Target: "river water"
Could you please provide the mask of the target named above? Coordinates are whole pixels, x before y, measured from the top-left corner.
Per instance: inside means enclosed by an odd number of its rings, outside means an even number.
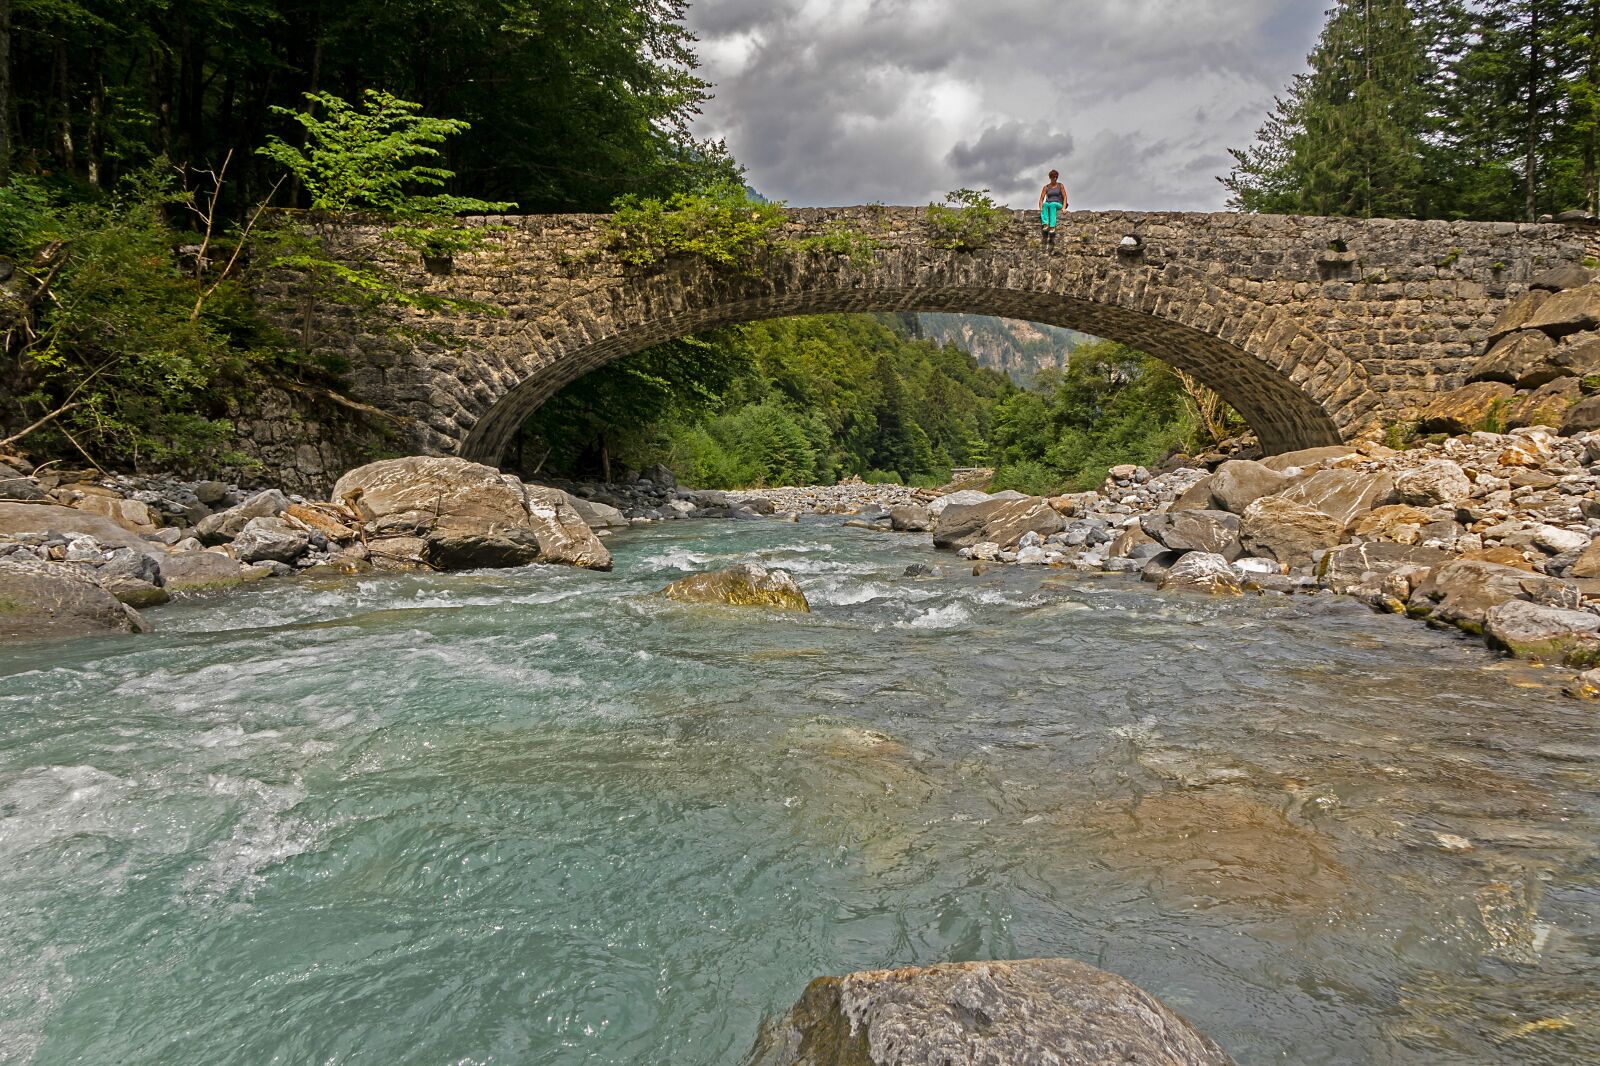
[[[1129,580],[1035,570],[904,578],[908,562],[955,563],[914,541],[821,523],[679,523],[621,535],[611,575],[557,568],[266,585],[153,610],[157,635],[0,651],[0,1061],[45,1064],[738,1064],[764,1015],[789,1006],[812,976],[893,964],[1068,955],[1122,973],[1183,1013],[1245,1063],[1594,1063],[1600,1056],[1600,716],[1558,694],[1559,675],[1497,661],[1478,645],[1329,599],[1171,597]],[[752,557],[792,570],[813,599],[811,616],[688,609],[649,595],[674,577]]]

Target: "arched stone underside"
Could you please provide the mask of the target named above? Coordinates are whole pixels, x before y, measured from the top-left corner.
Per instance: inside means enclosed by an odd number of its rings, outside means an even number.
[[[796,315],[848,312],[933,311],[1006,317],[1071,328],[1135,347],[1197,377],[1235,407],[1272,451],[1338,443],[1377,403],[1364,393],[1360,370],[1333,350],[1270,309],[1254,308],[1215,290],[1208,304],[1174,297],[1158,279],[1135,276],[1124,289],[1137,308],[1024,287],[995,289],[950,285],[893,289],[875,285],[818,289],[684,308],[681,312],[661,313],[659,293],[612,309],[605,322],[583,322],[567,337],[529,347],[524,357],[509,368],[520,382],[485,410],[463,443],[461,455],[495,464],[518,429],[539,406],[566,385],[620,357],[678,337],[736,323]]]
[[[922,209],[874,207],[790,210],[786,237],[803,239],[846,224],[875,240],[870,265],[819,252],[777,254],[750,272],[715,271],[690,260],[647,270],[624,265],[607,249],[605,216],[533,216],[481,219],[492,228],[486,249],[431,273],[366,224],[330,227],[332,249],[354,261],[374,261],[436,294],[470,299],[490,310],[405,317],[402,332],[374,327],[346,308],[319,309],[319,329],[351,362],[348,393],[398,419],[397,448],[496,462],[525,418],[561,387],[616,358],[663,341],[732,323],[804,314],[878,311],[937,311],[1004,316],[1063,326],[1126,343],[1191,374],[1227,398],[1273,451],[1351,440],[1414,415],[1440,391],[1462,384],[1500,312],[1543,269],[1584,260],[1587,236],[1560,225],[1416,222],[1212,214],[1071,213],[1063,218],[1053,255],[1042,253],[1035,216],[1021,211],[992,247],[970,255],[936,249]],[[261,293],[291,330],[302,312],[285,286],[267,283]]]

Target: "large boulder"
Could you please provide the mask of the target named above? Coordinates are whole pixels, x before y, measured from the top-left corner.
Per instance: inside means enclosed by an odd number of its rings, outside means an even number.
[[[1315,553],[1339,544],[1343,540],[1344,524],[1321,510],[1280,496],[1268,496],[1255,501],[1246,510],[1240,525],[1240,538],[1245,551],[1252,555],[1266,557],[1291,567],[1303,567],[1312,563]]]
[[[1298,482],[1280,495],[1285,499],[1315,508],[1333,517],[1343,529],[1359,517],[1391,501],[1395,491],[1394,480],[1386,473],[1339,469],[1330,469],[1317,472]]]
[[[631,522],[621,510],[608,504],[568,494],[568,501],[574,510],[592,530],[630,528]]]
[[[1562,425],[1569,410],[1583,399],[1581,382],[1578,377],[1564,376],[1555,379],[1530,392],[1517,394],[1505,413],[1505,423],[1508,430],[1537,426],[1558,427]]]
[[[113,632],[142,632],[147,628],[136,611],[119,601],[112,593],[95,581],[86,567],[35,560],[25,564],[10,558],[0,558],[0,641],[66,638]]]
[[[1600,326],[1600,286],[1589,284],[1558,293],[1540,305],[1524,323],[1524,328],[1540,330],[1552,336],[1558,336],[1594,330]]]
[[[0,535],[54,532],[87,534],[103,545],[115,547],[128,547],[159,557],[165,554],[165,546],[146,539],[107,518],[64,506],[8,502],[0,502]]]
[[[931,516],[936,519],[948,508],[954,506],[964,506],[991,501],[992,497],[986,492],[975,489],[964,489],[935,498],[928,505],[928,509]]]
[[[1592,395],[1581,400],[1566,410],[1559,426],[1559,431],[1562,435],[1571,436],[1600,429],[1600,395]]]
[[[1345,445],[1316,447],[1281,453],[1264,458],[1259,462],[1273,470],[1286,473],[1292,470],[1327,467],[1352,455],[1359,455],[1356,448]]]
[[[246,563],[276,562],[291,563],[305,553],[310,547],[310,539],[302,530],[277,517],[252,518],[233,541],[233,549],[239,559]]]
[[[1409,567],[1433,568],[1449,562],[1452,556],[1437,548],[1380,541],[1371,543],[1345,545],[1329,550],[1319,563],[1317,574],[1322,584],[1338,592],[1344,592],[1379,579],[1398,569]]]
[[[1469,377],[1469,382],[1495,381],[1523,388],[1534,387],[1562,374],[1548,362],[1556,347],[1555,342],[1543,332],[1529,330],[1516,333],[1502,339],[1475,363]],[[1538,381],[1531,384],[1523,382],[1524,377],[1539,377]]]
[[[1502,313],[1491,330],[1488,340],[1491,346],[1504,337],[1525,329],[1529,320],[1549,298],[1549,292],[1535,290],[1524,294],[1511,302]]]
[[[572,497],[559,489],[537,486],[525,486],[526,521],[538,546],[540,561],[598,570],[610,570],[613,564],[610,553],[571,504]]]
[[[1368,540],[1390,541],[1404,545],[1417,544],[1422,538],[1422,529],[1436,520],[1434,516],[1413,506],[1405,504],[1393,504],[1379,507],[1357,518],[1348,528],[1352,535]]]
[[[1516,391],[1511,385],[1497,381],[1478,381],[1441,395],[1422,411],[1419,422],[1420,432],[1427,433],[1464,434],[1492,425],[1508,406]]]
[[[763,1025],[745,1066],[1088,1066],[1143,1063],[1152,1066],[1229,1066],[1233,1060],[1219,1047],[1159,1001],[1121,977],[1064,958],[998,962],[974,962],[866,972],[814,980],[789,1012]]]
[[[237,537],[252,520],[259,518],[273,518],[283,514],[290,505],[286,496],[278,489],[268,489],[253,495],[235,507],[206,516],[196,525],[196,532],[203,542],[212,545],[223,544]]]
[[[564,491],[528,485],[491,467],[451,457],[410,457],[376,462],[348,472],[334,485],[333,499],[362,518],[370,533],[381,534],[374,558],[381,564],[410,565],[420,561],[444,569],[523,565],[536,560],[602,570],[611,568],[611,556]]]
[[[79,495],[70,505],[74,509],[107,518],[130,531],[139,534],[154,533],[158,525],[158,519],[149,506],[141,501],[97,493]]]
[[[160,560],[162,583],[169,592],[206,590],[236,585],[244,581],[243,568],[238,561],[216,551],[177,551]]]
[[[1569,263],[1550,268],[1535,276],[1530,283],[1530,295],[1539,295],[1576,288],[1589,284],[1595,278],[1594,271],[1580,265]]]
[[[661,594],[677,602],[738,607],[758,607],[809,612],[809,604],[803,592],[786,571],[770,570],[758,563],[744,563],[721,571],[694,575],[675,582],[661,590]]]
[[[1452,460],[1440,459],[1427,461],[1417,467],[1399,474],[1395,479],[1395,489],[1402,502],[1422,506],[1453,505],[1469,498],[1472,491],[1472,483],[1461,466]]]
[[[934,544],[939,547],[960,549],[984,542],[994,542],[1004,549],[1014,548],[1026,533],[1035,532],[1045,537],[1064,528],[1063,518],[1041,497],[1025,497],[1020,499],[989,499],[983,502],[945,507],[935,520],[933,532]]]
[[[1229,560],[1237,558],[1241,552],[1239,541],[1239,517],[1227,511],[1215,510],[1184,510],[1143,516],[1140,521],[1142,530],[1166,549],[1182,552],[1200,551],[1218,554]]]
[[[1223,555],[1204,552],[1190,552],[1173,562],[1160,579],[1158,587],[1162,590],[1198,592],[1214,595],[1241,595],[1244,589],[1239,575]]]
[[[1210,478],[1210,491],[1213,507],[1241,516],[1250,504],[1263,497],[1281,493],[1293,484],[1294,478],[1253,460],[1231,460],[1221,464]]]
[[[1580,668],[1593,667],[1600,659],[1600,615],[1545,605],[1512,598],[1487,611],[1483,629],[1489,644],[1516,657]]]
[[[1437,567],[1410,597],[1408,613],[1476,633],[1482,633],[1488,613],[1502,604],[1515,599],[1536,600],[1567,599],[1577,602],[1577,590],[1559,580],[1510,566],[1479,560],[1462,559]]]
[[[915,504],[901,504],[891,508],[889,513],[892,530],[904,532],[927,532],[933,527],[933,518],[927,506]]]
[[[28,502],[46,500],[46,495],[35,479],[4,463],[0,463],[0,500]]]

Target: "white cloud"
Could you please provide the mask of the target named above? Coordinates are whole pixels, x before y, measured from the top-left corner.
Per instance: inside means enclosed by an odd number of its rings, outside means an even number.
[[[698,131],[725,139],[760,192],[799,205],[925,202],[958,185],[987,186],[1017,206],[1031,206],[1051,164],[1062,169],[1075,208],[1217,209],[1225,197],[1215,178],[1227,168],[1226,148],[1248,144],[1275,96],[1303,63],[1322,21],[1323,4],[1314,0],[740,0],[697,0],[689,10],[689,25],[700,35],[704,74],[717,85]]]

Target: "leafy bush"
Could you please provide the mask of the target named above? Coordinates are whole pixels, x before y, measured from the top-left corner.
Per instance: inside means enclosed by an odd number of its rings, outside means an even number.
[[[1015,490],[1033,496],[1049,496],[1059,494],[1065,485],[1061,474],[1039,461],[1023,460],[998,466],[990,487],[991,491]]]
[[[945,204],[932,203],[927,207],[926,218],[930,242],[934,247],[960,252],[974,252],[990,246],[999,238],[1010,218],[1009,210],[995,202],[988,194],[989,189],[977,190],[962,188],[948,193]]]
[[[881,247],[881,243],[852,224],[842,220],[834,220],[821,233],[789,242],[788,248],[798,253],[819,253],[841,256],[849,259],[854,266],[864,270],[872,265],[874,253]]]
[[[616,200],[607,230],[607,244],[627,263],[637,266],[654,266],[676,256],[696,256],[720,267],[749,269],[777,246],[776,235],[786,222],[782,204],[754,201],[742,186],[727,183],[702,192],[678,193],[665,200],[628,195]]]

